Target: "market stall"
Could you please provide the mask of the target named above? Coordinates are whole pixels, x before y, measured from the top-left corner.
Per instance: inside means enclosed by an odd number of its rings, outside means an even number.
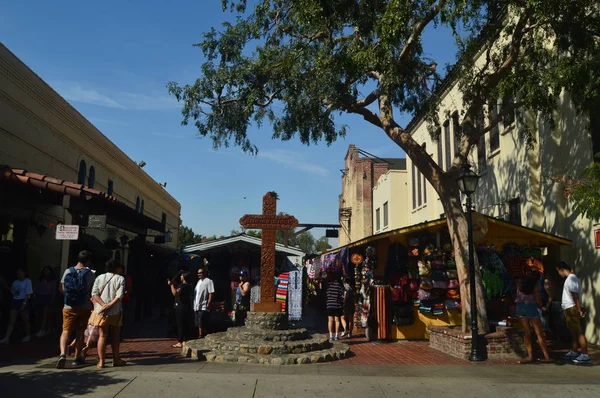
[[[355,288],[356,305],[355,325],[369,336],[380,339],[429,339],[429,326],[460,326],[462,317],[461,300],[455,260],[445,218],[375,235],[326,253],[321,257],[320,268],[315,275],[329,267],[334,267],[342,275],[352,278]],[[474,236],[486,294],[486,303],[491,326],[508,322],[515,309],[512,300],[517,282],[528,268],[535,268],[551,281],[559,282],[553,266],[560,260],[560,246],[572,244],[569,240],[475,213],[474,222]]]

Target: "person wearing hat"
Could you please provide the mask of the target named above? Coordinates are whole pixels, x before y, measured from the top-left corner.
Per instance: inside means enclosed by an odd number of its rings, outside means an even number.
[[[238,325],[244,326],[247,313],[250,309],[250,285],[248,271],[242,270],[239,274],[240,281],[236,290],[235,320]]]

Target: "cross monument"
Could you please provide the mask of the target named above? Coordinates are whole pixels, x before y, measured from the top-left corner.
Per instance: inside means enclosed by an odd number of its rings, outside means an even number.
[[[256,312],[281,312],[281,304],[275,301],[275,286],[274,286],[276,258],[275,254],[276,234],[276,230],[281,229],[290,229],[295,228],[298,224],[297,218],[290,216],[283,216],[277,215],[276,208],[276,202],[277,198],[275,192],[269,192],[263,196],[263,210],[261,215],[244,215],[240,220],[240,225],[247,229],[262,229],[261,257],[261,293],[260,302],[253,305]]]

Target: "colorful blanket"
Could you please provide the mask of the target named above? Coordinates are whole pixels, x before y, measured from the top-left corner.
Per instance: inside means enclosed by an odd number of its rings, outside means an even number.
[[[286,312],[287,308],[286,303],[287,305],[287,298],[289,279],[289,272],[284,272],[277,277],[278,282],[276,292],[276,302],[281,303],[283,312]]]
[[[289,274],[288,293],[289,300],[288,307],[288,317],[290,320],[297,321],[302,318],[302,300],[303,284],[302,271],[298,270],[299,271],[291,271]]]

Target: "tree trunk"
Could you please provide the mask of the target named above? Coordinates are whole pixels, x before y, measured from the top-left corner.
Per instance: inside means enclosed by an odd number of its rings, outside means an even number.
[[[469,274],[468,228],[467,217],[462,207],[458,193],[439,193],[446,214],[448,227],[453,246],[459,279],[462,309],[462,331],[466,332],[471,330],[471,318]],[[487,333],[489,328],[485,303],[485,298],[478,261],[476,253],[474,253],[475,261],[476,294],[478,327],[480,332]]]

